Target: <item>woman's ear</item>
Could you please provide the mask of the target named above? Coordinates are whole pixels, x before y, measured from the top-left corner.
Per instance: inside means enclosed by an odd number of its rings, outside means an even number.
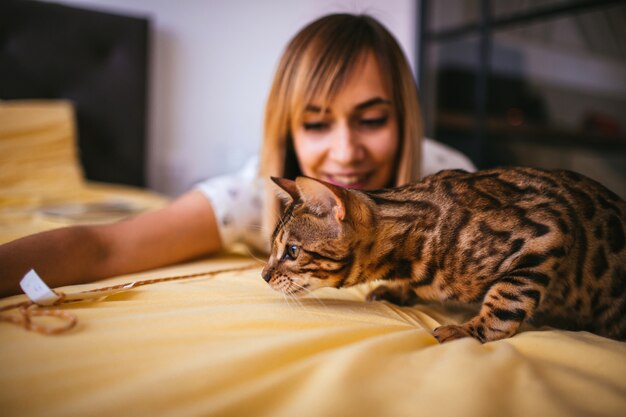
[[[277,192],[278,197],[288,205],[294,201],[300,198],[300,194],[295,182],[295,181],[284,178],[272,177],[271,178],[273,182],[277,184],[280,188]]]
[[[318,214],[323,215],[334,213],[335,217],[338,221],[344,220],[346,213],[346,203],[348,196],[347,191],[340,187],[316,179],[305,177],[297,177],[295,183],[303,201],[312,210]]]

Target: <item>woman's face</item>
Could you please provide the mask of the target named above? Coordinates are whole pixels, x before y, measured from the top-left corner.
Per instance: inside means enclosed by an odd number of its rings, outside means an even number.
[[[345,187],[364,189],[375,189],[389,186],[394,172],[398,143],[398,130],[396,117],[389,93],[386,91],[378,64],[373,54],[369,53],[362,64],[357,67],[345,85],[324,113],[321,109],[324,103],[315,101],[308,103],[299,125],[293,127],[294,146],[302,174]]]

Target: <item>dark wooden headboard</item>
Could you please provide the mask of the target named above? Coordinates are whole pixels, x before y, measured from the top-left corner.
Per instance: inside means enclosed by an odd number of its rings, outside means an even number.
[[[33,1],[1,0],[0,5],[0,99],[67,99],[73,102],[76,111],[79,151],[86,176],[89,180],[146,186],[146,143],[149,27],[149,19],[81,9],[58,4]]]

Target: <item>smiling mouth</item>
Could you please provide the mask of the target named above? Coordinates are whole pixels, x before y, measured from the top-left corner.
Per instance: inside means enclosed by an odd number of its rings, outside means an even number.
[[[367,184],[371,177],[372,177],[373,173],[368,173],[364,174],[342,175],[334,174],[336,175],[326,174],[324,179],[329,183],[343,187],[352,188],[364,188]]]

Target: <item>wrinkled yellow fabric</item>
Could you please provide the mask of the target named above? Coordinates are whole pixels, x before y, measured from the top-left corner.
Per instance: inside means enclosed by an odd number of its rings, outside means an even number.
[[[79,317],[78,327],[66,335],[43,336],[0,322],[0,408],[5,416],[285,416],[590,416],[624,416],[626,411],[626,344],[586,333],[551,330],[527,330],[510,339],[482,345],[470,338],[438,346],[428,331],[440,324],[460,320],[462,315],[438,306],[397,307],[386,303],[369,303],[362,301],[368,286],[343,290],[324,289],[296,301],[274,292],[260,277],[260,269],[142,287],[112,296],[104,301],[64,306]],[[106,281],[115,283],[238,266],[251,260],[221,257]],[[66,288],[67,292],[95,288],[101,283]]]
[[[2,416],[265,416],[272,417],[375,416],[523,416],[626,416],[626,344],[587,333],[528,328],[513,338],[481,345],[472,338],[439,345],[429,332],[438,325],[463,321],[469,311],[436,305],[405,307],[363,301],[370,285],[341,290],[323,289],[298,300],[283,298],[260,278],[261,266],[252,270],[151,285],[116,294],[103,301],[68,304],[61,308],[77,315],[79,323],[70,333],[47,337],[7,323],[0,323],[0,412]],[[38,216],[37,209],[51,198],[61,201],[86,202],[120,195],[151,207],[163,201],[137,190],[83,183],[70,192],[49,196],[33,195],[34,201],[0,205],[0,242],[45,228],[60,227],[60,222]],[[222,256],[167,268],[61,289],[69,293],[120,283],[234,267],[254,260]],[[0,300],[0,306],[26,299],[23,295]],[[16,207],[29,209],[21,217]]]

